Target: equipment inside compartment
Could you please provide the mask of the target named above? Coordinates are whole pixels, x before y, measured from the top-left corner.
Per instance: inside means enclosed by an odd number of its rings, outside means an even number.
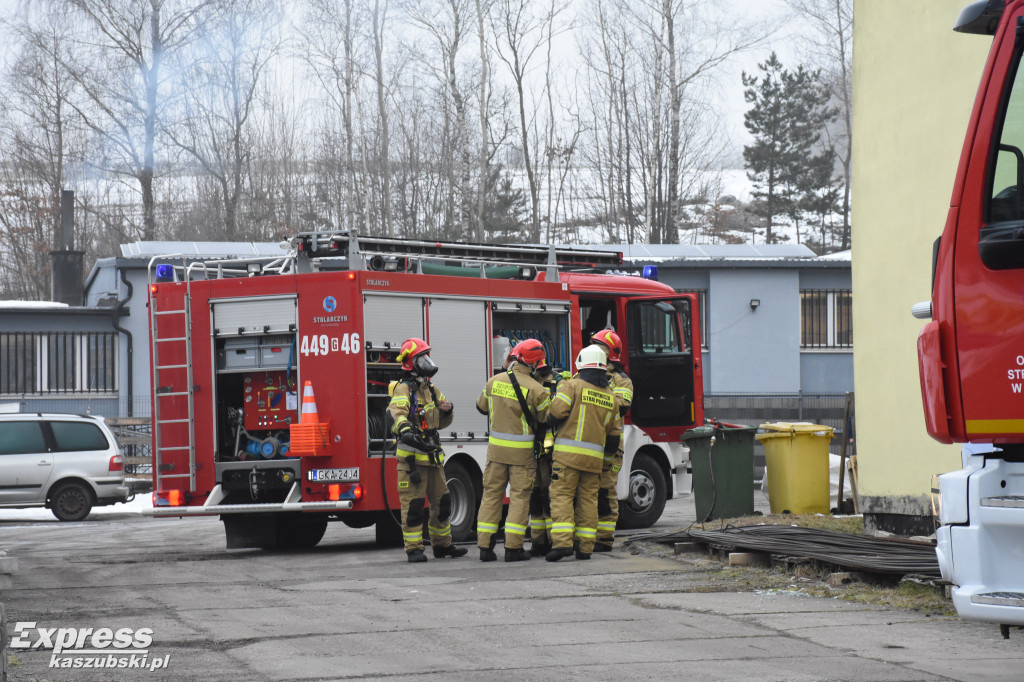
[[[291,425],[299,421],[299,400],[294,335],[267,335],[216,339],[217,375],[216,390],[218,409],[217,462],[270,460],[289,458]]]

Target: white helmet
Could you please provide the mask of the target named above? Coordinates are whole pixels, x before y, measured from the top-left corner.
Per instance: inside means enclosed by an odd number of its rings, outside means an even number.
[[[575,364],[577,370],[592,368],[605,370],[607,367],[607,354],[605,350],[602,346],[595,344],[591,344],[581,350],[576,359]]]

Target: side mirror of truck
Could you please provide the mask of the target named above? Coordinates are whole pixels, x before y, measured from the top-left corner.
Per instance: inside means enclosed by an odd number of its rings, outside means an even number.
[[[982,228],[979,240],[979,255],[984,265],[988,268],[994,270],[1000,270],[1024,268],[1024,225],[1016,224],[1014,225],[1004,225]]]

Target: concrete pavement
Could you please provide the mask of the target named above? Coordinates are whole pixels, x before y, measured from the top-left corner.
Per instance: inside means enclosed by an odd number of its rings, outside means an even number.
[[[16,622],[32,621],[45,628],[151,628],[151,657],[169,656],[164,670],[65,670],[48,668],[53,656],[41,650],[16,651],[11,680],[338,680],[343,679],[492,680],[680,680],[1020,680],[1024,669],[1024,632],[1014,631],[1005,642],[995,626],[785,592],[721,592],[697,562],[618,550],[587,561],[480,563],[474,555],[410,566],[399,549],[376,549],[372,532],[332,524],[319,548],[305,552],[225,551],[221,523],[215,519],[155,520],[116,513],[81,523],[5,521],[0,511],[0,547],[20,559],[13,589],[0,594],[7,607],[10,637]],[[694,517],[691,497],[670,501],[657,530],[684,528]],[[758,493],[757,507],[767,511],[767,501]]]

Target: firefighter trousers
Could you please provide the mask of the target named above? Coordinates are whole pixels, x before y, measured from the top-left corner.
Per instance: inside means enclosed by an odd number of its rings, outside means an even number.
[[[613,545],[619,507],[616,488],[622,465],[622,453],[620,452],[605,462],[605,469],[600,476],[600,487],[598,495],[598,507],[597,542],[610,546]]]
[[[493,548],[493,537],[497,533],[501,520],[503,503],[507,485],[509,489],[509,505],[505,523],[505,549],[522,549],[529,515],[529,503],[534,484],[534,465],[513,465],[499,463],[487,460],[483,476],[483,490],[477,524],[478,546],[482,548]]]
[[[544,455],[536,460],[536,476],[530,500],[530,537],[533,545],[551,545],[551,540],[550,536],[552,523],[549,486],[550,488],[552,462],[550,455]]]
[[[574,534],[579,544],[579,551],[588,554],[592,552],[595,543],[597,520],[597,499],[600,483],[600,474],[576,469],[555,461],[552,466],[550,489],[552,520],[552,536],[554,548],[572,548]]]
[[[420,464],[416,468],[422,478],[417,485],[409,480],[409,465],[400,461],[397,473],[404,545],[407,553],[418,549],[423,550],[423,524],[426,519],[432,547],[439,548],[450,546],[452,542],[449,520],[451,503],[443,466],[425,465]],[[425,513],[425,504],[429,500],[429,517]]]

